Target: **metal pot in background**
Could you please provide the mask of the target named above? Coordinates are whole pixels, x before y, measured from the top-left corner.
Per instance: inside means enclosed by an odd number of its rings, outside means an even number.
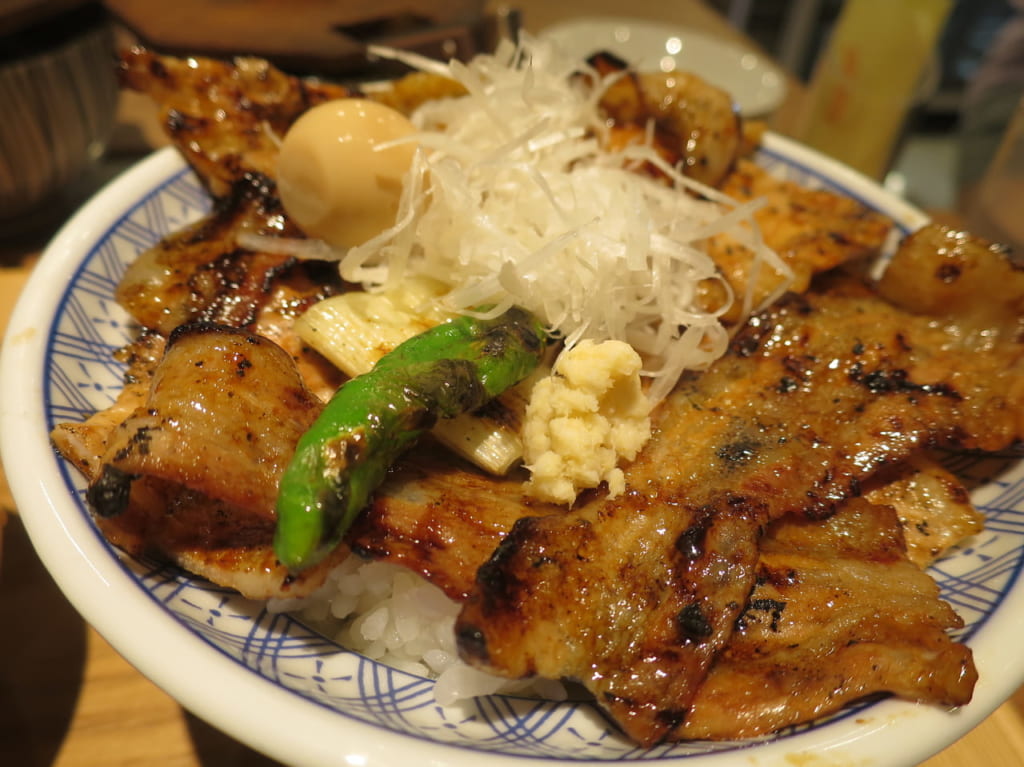
[[[5,114],[0,123],[0,226],[6,231],[22,229],[49,206],[103,154],[115,123],[118,93],[113,63],[113,28],[102,6],[86,3],[23,27],[7,31],[0,39],[0,100]]]

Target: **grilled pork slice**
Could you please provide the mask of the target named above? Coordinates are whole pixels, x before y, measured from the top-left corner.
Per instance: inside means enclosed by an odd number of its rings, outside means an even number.
[[[686,713],[713,659],[726,644],[756,578],[757,540],[764,525],[789,513],[825,518],[880,467],[902,460],[921,447],[944,444],[989,450],[1004,448],[1024,433],[1024,344],[1009,332],[1020,320],[1011,311],[993,314],[990,345],[980,354],[952,315],[942,320],[901,310],[850,278],[825,293],[794,296],[752,319],[735,339],[728,354],[704,374],[685,380],[660,411],[656,435],[627,473],[628,492],[615,500],[597,499],[565,515],[520,519],[478,575],[476,589],[458,619],[457,632],[463,656],[481,667],[512,678],[534,675],[578,678],[632,738],[645,746],[682,736]],[[1016,283],[1014,295],[1024,293],[1024,274],[1001,258],[993,278]],[[964,242],[972,258],[1000,258],[982,242]],[[915,238],[896,257],[898,262],[920,244]]]
[[[213,211],[194,224],[169,235],[142,253],[130,264],[116,287],[115,300],[143,327],[167,335],[179,325],[198,320],[216,322],[237,327],[252,326],[258,319],[262,308],[277,299],[278,314],[286,303],[274,291],[282,281],[290,282],[288,310],[293,317],[301,313],[306,307],[340,289],[336,270],[318,262],[298,262],[287,256],[243,249],[238,242],[240,233],[301,235],[285,217],[273,183],[262,177],[250,175],[234,184],[229,195],[215,201]]]
[[[166,132],[216,199],[228,195],[236,182],[251,174],[275,179],[277,151],[280,139],[298,116],[316,104],[350,95],[351,90],[338,85],[285,75],[266,61],[258,58],[239,58],[229,62],[204,57],[182,58],[160,55],[142,47],[133,47],[120,53],[118,70],[121,86],[147,94],[158,104]]]
[[[897,512],[905,534],[908,558],[918,566],[924,568],[946,553],[949,549],[981,531],[984,526],[984,515],[976,509],[970,501],[969,492],[960,479],[943,467],[935,456],[923,452],[894,467],[886,467],[864,485],[864,497],[873,503],[890,506]]]
[[[306,388],[291,358],[278,346],[258,336],[224,326],[201,324],[181,327],[169,338],[164,356],[155,369],[146,399],[111,432],[87,495],[103,534],[122,549],[139,554],[158,554],[253,598],[277,595],[301,595],[321,584],[329,564],[292,577],[277,563],[272,550],[277,479],[294,450],[295,443],[322,410],[322,403]]]
[[[352,551],[364,557],[401,565],[429,580],[456,601],[465,601],[473,590],[477,572],[520,518],[562,514],[566,509],[524,498],[520,487],[524,477],[518,471],[501,478],[489,476],[450,455],[433,442],[415,448],[403,457],[365,511],[356,519],[345,540]],[[865,486],[865,496],[875,504],[892,506],[898,513],[906,541],[908,559],[923,569],[951,548],[983,530],[984,516],[971,504],[967,489],[958,479],[929,456],[915,453],[909,460],[874,478]]]
[[[163,355],[165,337],[152,333],[141,333],[133,342],[117,352],[115,357],[126,366],[123,387],[112,405],[95,413],[83,422],[68,422],[57,424],[51,433],[51,441],[64,458],[73,464],[82,475],[91,481],[99,475],[108,439],[115,429],[136,410],[144,405],[148,395],[154,369]]]
[[[872,262],[879,256],[892,230],[892,220],[855,200],[823,189],[807,189],[793,182],[776,178],[770,172],[748,160],[740,159],[721,185],[721,190],[739,202],[760,201],[761,205],[753,214],[764,243],[776,253],[785,270],[769,263],[758,263],[752,250],[729,233],[716,234],[706,242],[707,252],[737,298],[723,317],[723,321],[731,324],[765,306],[783,291],[805,292],[816,275],[846,264]],[[706,288],[710,303],[721,302],[717,286]]]
[[[723,316],[723,321],[732,324],[765,306],[784,291],[805,292],[816,275],[853,262],[866,263],[878,259],[892,229],[892,220],[857,201],[822,189],[808,189],[788,180],[780,180],[749,160],[740,159],[721,185],[721,190],[739,202],[758,200],[762,205],[753,213],[763,241],[777,253],[784,270],[767,263],[756,263],[753,251],[728,233],[717,234],[707,241],[707,252],[738,299]],[[710,300],[717,300],[712,286]]]
[[[457,601],[464,601],[473,589],[477,571],[489,558],[500,541],[520,518],[561,513],[562,507],[525,498],[521,488],[526,476],[519,470],[502,477],[486,474],[452,455],[436,443],[428,442],[413,449],[400,460],[370,504],[354,522],[345,539],[352,551],[364,557],[399,564],[421,575]]]
[[[981,353],[1000,340],[1024,342],[1024,294],[1021,289],[1024,278],[1024,254],[1010,252],[1003,246],[982,241],[965,232],[946,227],[932,225],[921,229],[908,238],[901,248],[901,257],[887,268],[879,283],[879,292],[883,297],[913,313],[939,317],[954,317],[958,325],[970,334],[961,343]]]
[[[680,168],[686,175],[710,186],[717,186],[732,168],[744,147],[743,122],[730,94],[691,72],[641,72],[630,69],[627,63],[609,52],[599,52],[590,57],[588,62],[607,83],[600,99],[601,110],[618,125],[642,135],[650,124],[654,129],[654,146],[669,164]]]
[[[891,219],[853,199],[822,189],[809,189],[793,182],[776,178],[767,170],[746,159],[741,159],[720,186],[723,192],[740,201],[760,200],[764,203],[754,214],[764,240],[793,271],[794,280],[789,289],[804,293],[814,275],[848,262],[878,257],[892,228]],[[739,294],[751,275],[747,255],[725,236],[712,239],[710,255]],[[768,295],[779,277],[766,270],[756,276],[761,294]]]
[[[790,515],[770,525],[760,544],[755,587],[727,645],[718,655],[689,712],[679,735],[689,739],[725,739],[753,737],[833,713],[849,703],[876,693],[892,693],[909,700],[951,707],[969,703],[977,677],[970,649],[952,640],[947,632],[963,624],[950,605],[941,600],[935,582],[906,557],[901,525],[893,509],[857,499],[845,503],[829,520],[815,521]]]

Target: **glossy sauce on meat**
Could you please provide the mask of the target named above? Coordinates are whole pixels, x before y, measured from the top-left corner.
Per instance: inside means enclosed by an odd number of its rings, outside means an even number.
[[[678,734],[687,739],[718,739],[756,736],[832,713],[844,705],[873,694],[894,693],[904,698],[952,707],[969,703],[977,676],[970,649],[952,640],[947,632],[963,625],[960,617],[940,597],[935,582],[907,558],[902,526],[892,509],[856,499],[844,504],[833,517],[820,521],[788,516],[770,525],[760,543],[754,588],[726,648],[717,656]]]
[[[145,398],[110,434],[87,494],[100,527],[110,540],[132,553],[161,555],[255,598],[308,591],[321,583],[325,568],[295,578],[277,564],[272,549],[277,478],[294,450],[294,444],[323,408],[321,401],[306,388],[292,360],[280,347],[260,337],[221,325],[183,325],[169,338],[166,351],[156,367]]]
[[[794,296],[754,318],[733,342],[730,353],[705,373],[685,381],[662,408],[655,437],[626,474],[630,492],[616,500],[596,500],[565,515],[520,520],[478,575],[476,591],[463,609],[457,628],[464,656],[481,666],[513,678],[534,675],[579,678],[634,740],[646,745],[681,736],[686,713],[714,657],[725,646],[754,582],[758,539],[764,525],[787,514],[826,518],[873,473],[921,448],[942,444],[990,450],[1005,447],[1024,434],[1024,345],[993,328],[992,335],[1000,339],[982,354],[965,345],[952,316],[945,324],[899,309],[853,279],[837,282],[828,292]],[[1006,262],[997,272],[1024,290],[1024,277]],[[984,243],[973,244],[977,257],[984,258]],[[1016,322],[1010,311],[1003,324]]]

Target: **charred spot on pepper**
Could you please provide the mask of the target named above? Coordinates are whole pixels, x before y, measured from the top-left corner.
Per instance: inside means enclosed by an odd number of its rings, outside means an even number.
[[[347,514],[350,495],[347,486],[340,482],[336,481],[330,483],[319,495],[319,503],[322,514],[321,525],[325,531],[333,530]]]
[[[429,363],[422,376],[416,376],[406,388],[410,398],[424,402],[427,410],[443,417],[458,413],[464,410],[474,410],[490,400],[485,387],[481,381],[477,366],[472,361],[461,359],[445,359]],[[428,427],[433,423],[424,423],[423,426]]]
[[[521,345],[531,352],[537,352],[545,346],[548,339],[540,336],[533,331],[531,315],[519,307],[512,307],[506,313],[503,321],[487,329],[484,335],[484,342],[483,351],[486,355],[498,357],[504,355],[507,348],[512,344]]]
[[[367,450],[367,437],[364,430],[358,428],[346,437],[325,440],[321,452],[321,458],[325,467],[331,467],[335,473],[341,473],[349,466],[360,461]]]

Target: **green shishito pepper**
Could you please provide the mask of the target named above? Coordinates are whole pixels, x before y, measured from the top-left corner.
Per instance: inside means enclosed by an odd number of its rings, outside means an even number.
[[[460,316],[407,340],[379,360],[370,372],[352,379],[339,388],[314,424],[301,438],[279,484],[274,550],[282,565],[297,571],[314,564],[337,546],[360,510],[364,508],[394,461],[439,419],[475,410],[531,373],[537,366],[549,339],[541,323],[527,311],[514,307],[492,320]]]

